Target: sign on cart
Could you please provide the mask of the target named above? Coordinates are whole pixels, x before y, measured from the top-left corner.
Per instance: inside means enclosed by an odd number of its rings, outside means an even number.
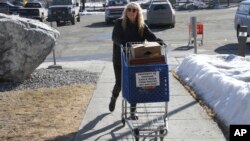
[[[152,87],[159,86],[160,84],[159,75],[159,71],[154,71],[152,72],[144,72],[136,73],[136,87]]]

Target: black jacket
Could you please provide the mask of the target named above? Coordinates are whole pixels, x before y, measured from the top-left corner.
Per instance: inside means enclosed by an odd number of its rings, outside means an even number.
[[[140,35],[137,24],[132,24],[129,22],[127,23],[127,27],[125,31],[122,27],[122,19],[117,19],[114,26],[112,35],[113,45],[113,63],[116,65],[121,65],[121,50],[120,46],[121,44],[125,46],[127,42],[144,42],[145,40],[150,41],[157,41],[162,42],[162,40],[156,37],[148,27],[145,23],[144,27],[143,36]]]

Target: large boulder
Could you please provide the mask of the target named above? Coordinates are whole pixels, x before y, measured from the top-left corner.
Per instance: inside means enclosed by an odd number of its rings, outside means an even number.
[[[60,33],[56,30],[49,26],[44,23],[30,19],[22,18],[18,17],[20,16],[0,14],[0,81],[14,81],[19,82],[24,80],[43,62],[50,53],[55,45],[56,39],[59,37]]]

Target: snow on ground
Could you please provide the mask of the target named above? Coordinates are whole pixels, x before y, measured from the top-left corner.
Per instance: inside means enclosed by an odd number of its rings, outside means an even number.
[[[91,12],[84,10],[86,11],[80,12],[81,17],[82,16],[87,15],[104,15],[104,12],[95,11],[91,11]]]
[[[103,4],[105,3],[101,2],[86,2],[85,5],[85,7],[103,7]]]
[[[180,66],[177,67],[176,71],[180,78],[190,86],[193,88],[197,95],[199,95],[203,100],[206,103],[212,108],[218,118],[227,126],[231,124],[250,124],[250,62],[250,58],[246,58],[233,55],[190,55],[184,59]]]

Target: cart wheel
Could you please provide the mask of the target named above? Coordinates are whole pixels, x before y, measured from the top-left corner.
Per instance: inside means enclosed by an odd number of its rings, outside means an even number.
[[[158,140],[157,137],[154,138],[154,141],[157,141]],[[155,131],[155,136],[158,136],[157,135],[157,133],[159,132]]]
[[[162,128],[159,132],[160,135],[163,135],[164,134],[164,130]],[[163,141],[164,139],[164,137],[160,137],[160,141]]]
[[[123,128],[125,125],[125,119],[123,117],[122,120]]]
[[[135,131],[133,131],[135,135],[135,140],[138,141],[139,141],[139,129],[137,128],[135,129],[133,130]]]

